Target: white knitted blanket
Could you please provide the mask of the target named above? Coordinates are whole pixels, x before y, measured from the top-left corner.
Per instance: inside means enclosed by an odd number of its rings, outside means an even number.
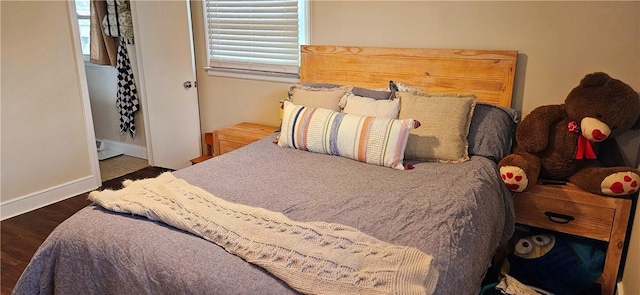
[[[197,235],[224,248],[225,250],[265,269],[298,291],[307,294],[433,294],[439,274],[431,265],[432,257],[415,248],[393,245],[376,239],[350,227],[322,222],[300,222],[292,221],[282,214],[255,207],[232,203],[216,197],[201,189],[191,185],[167,172],[156,178],[134,181],[125,181],[123,189],[116,191],[107,190],[91,192],[89,199],[108,210],[139,215],[161,222]]]

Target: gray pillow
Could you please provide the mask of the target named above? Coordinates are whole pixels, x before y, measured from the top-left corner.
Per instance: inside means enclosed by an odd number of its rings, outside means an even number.
[[[392,93],[388,91],[378,90],[368,89],[366,88],[354,87],[351,92],[356,96],[372,98],[378,100],[383,100],[390,99]]]
[[[469,149],[469,155],[483,156],[492,160],[497,163],[512,151],[513,138],[519,118],[517,113],[514,109],[496,106],[489,104],[477,102],[473,115],[468,135]]]
[[[353,87],[351,91],[352,94],[362,97],[366,97],[376,99],[376,100],[389,99],[391,98],[391,91],[369,89],[358,87]],[[332,84],[328,83],[303,83],[302,85],[304,86],[318,88],[337,88],[343,86],[343,85]]]

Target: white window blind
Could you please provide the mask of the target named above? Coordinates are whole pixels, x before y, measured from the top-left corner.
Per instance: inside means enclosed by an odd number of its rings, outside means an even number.
[[[299,45],[304,42],[304,32],[301,28],[304,24],[304,14],[301,9],[302,1],[296,0],[207,0],[205,8],[207,23],[209,66],[217,69],[240,70],[292,74],[298,75],[299,70]]]

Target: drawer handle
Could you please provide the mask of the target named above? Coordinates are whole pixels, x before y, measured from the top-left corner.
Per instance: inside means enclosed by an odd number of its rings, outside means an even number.
[[[552,212],[548,212],[548,211],[544,213],[551,221],[556,223],[565,224],[575,220],[575,218],[573,216],[562,214]]]

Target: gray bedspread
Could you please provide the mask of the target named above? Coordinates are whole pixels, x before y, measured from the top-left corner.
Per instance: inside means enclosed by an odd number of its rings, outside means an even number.
[[[279,212],[296,221],[326,221],[351,226],[381,240],[400,245],[413,246],[433,256],[439,275],[436,294],[478,294],[483,276],[498,245],[510,238],[514,227],[512,197],[500,179],[495,163],[488,159],[474,156],[470,161],[460,164],[416,163],[414,169],[402,171],[362,163],[344,158],[279,147],[267,138],[235,151],[175,172],[176,176],[227,200]],[[15,294],[296,294],[288,286],[258,267],[250,264],[203,239],[145,218],[115,213],[90,205],[59,225],[36,253],[14,289]]]

